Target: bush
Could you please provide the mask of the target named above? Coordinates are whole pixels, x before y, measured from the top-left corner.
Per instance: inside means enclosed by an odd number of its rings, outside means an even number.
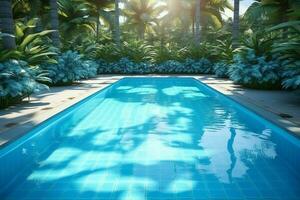
[[[152,62],[155,54],[154,47],[145,43],[141,41],[133,41],[131,42],[124,42],[120,49],[119,50],[120,57],[125,58],[127,58],[132,61],[136,63],[145,62]]]
[[[82,60],[80,54],[76,53],[78,52],[67,51],[59,56],[58,55],[57,64],[55,64],[43,65],[43,69],[47,70],[49,72],[49,76],[52,80],[52,84],[55,85],[69,85],[81,79],[85,79],[96,76],[97,73],[98,63],[97,63],[93,61],[86,61]]]
[[[98,61],[99,66],[98,71],[99,74],[104,73],[134,74],[138,74],[161,73],[170,73],[174,74],[187,73],[210,73],[212,70],[212,66],[211,62],[206,59],[201,59],[196,61],[194,60],[188,59],[183,62],[180,62],[172,60],[167,61],[160,64],[153,64],[146,62],[137,63],[133,62],[127,58],[123,58],[119,61],[114,63],[108,63],[103,60]]]
[[[186,48],[181,48],[177,46],[173,45],[174,46],[168,45],[164,45],[166,46],[161,46],[156,48],[155,50],[154,59],[155,63],[160,64],[167,61],[172,60],[181,62],[185,59],[183,55],[186,53]]]
[[[86,61],[82,61],[83,68],[84,68],[86,72],[85,71],[84,79],[91,78],[92,78],[96,77],[98,69],[99,66],[97,62],[92,60],[84,60]]]
[[[256,56],[254,51],[249,48],[246,54],[237,54],[234,58],[234,63],[230,66],[229,71],[229,75],[230,79],[237,83],[247,87],[261,89],[273,89],[280,88],[280,83],[281,79],[279,73],[280,75],[280,66],[279,62],[275,59],[269,60],[269,62],[265,56],[259,56],[261,57]]]
[[[10,60],[0,64],[0,107],[3,108],[21,101],[25,97],[29,97],[31,94],[39,91],[48,88],[47,86],[38,82],[39,81],[48,81],[50,80],[43,76],[46,75],[42,73],[36,68],[29,68],[27,63],[23,61],[14,60]]]
[[[98,74],[114,74],[112,73],[121,74],[144,74],[151,73],[152,71],[152,65],[149,63],[145,63],[143,62],[139,63],[135,63],[130,60],[127,58],[123,58],[118,61],[119,62],[107,63],[107,62],[103,60],[99,60],[98,63],[99,67],[98,70]]]
[[[139,41],[134,41],[130,42],[125,42],[119,47],[112,43],[97,46],[95,56],[96,59],[99,59],[108,62],[118,62],[123,58],[127,58],[132,61],[136,63],[145,62],[152,62],[155,54],[154,47],[143,42]]]
[[[282,84],[283,88],[288,89],[300,89],[300,61],[296,62],[293,64],[298,64],[293,67],[292,67],[289,65],[287,66],[282,74],[283,78],[283,80]],[[282,64],[284,64],[283,62]]]
[[[215,63],[213,67],[213,70],[216,76],[220,78],[228,78],[228,71],[230,66],[231,65],[224,62],[217,62],[219,63]]]

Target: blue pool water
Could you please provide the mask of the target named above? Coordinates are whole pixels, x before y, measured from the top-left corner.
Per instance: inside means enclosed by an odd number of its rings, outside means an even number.
[[[64,199],[87,199],[91,200],[102,199],[134,200],[153,199],[280,199],[300,199],[300,141],[277,127],[193,78],[125,78],[48,120],[23,137],[0,150],[0,188],[1,200]]]

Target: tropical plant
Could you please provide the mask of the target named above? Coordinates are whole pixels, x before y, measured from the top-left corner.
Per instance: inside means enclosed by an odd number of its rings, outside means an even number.
[[[119,52],[120,49],[113,43],[107,43],[109,44],[99,45],[95,50],[95,58],[99,60],[102,60],[106,62],[115,62],[120,60],[121,58],[121,56]]]
[[[80,1],[58,0],[59,10],[59,29],[63,40],[64,50],[68,50],[68,48],[72,48],[77,42],[81,42],[85,38],[93,36],[94,30],[94,19],[90,15],[89,5]]]
[[[272,51],[271,51],[274,55],[278,55],[278,59],[280,60],[284,69],[282,76],[284,77],[283,84],[283,88],[291,88],[295,89],[300,88],[300,49],[299,51],[300,43],[300,31],[299,27],[300,25],[300,21],[292,21],[288,22],[282,23],[271,28],[268,30],[270,31],[287,30],[286,33],[289,37],[284,39],[279,38],[274,42]]]
[[[215,55],[217,59],[216,62],[213,67],[213,70],[217,77],[221,77],[223,78],[228,77],[228,72],[229,68],[233,61],[234,49],[233,49],[231,41],[229,40],[224,41],[218,40],[217,43],[217,45],[212,45],[214,46],[213,51],[213,55]]]
[[[238,50],[240,54],[244,54],[242,53],[248,54],[249,50],[253,50],[256,56],[266,56],[267,59],[272,59],[272,54],[271,52],[274,39],[275,37],[277,37],[272,34],[268,34],[264,32],[259,32],[257,33],[251,33],[243,40],[242,45]]]
[[[132,61],[137,63],[144,62],[152,62],[155,54],[154,47],[145,43],[146,42],[138,41],[133,41],[129,42],[125,42],[119,47],[115,44],[111,43],[103,45],[98,45],[95,49],[95,58],[103,60],[107,62],[116,62],[120,60],[122,58],[127,58]]]
[[[290,21],[299,20],[300,18],[300,5],[299,1],[289,0],[256,0],[247,10],[243,18],[246,23],[254,32],[259,31],[266,28],[286,22]],[[281,34],[281,38],[286,38],[286,32],[284,29]]]
[[[124,11],[125,16],[127,17],[127,21],[128,25],[136,30],[140,39],[142,40],[144,39],[146,30],[151,31],[153,25],[158,22],[158,17],[163,7],[159,6],[156,5],[156,3],[150,0],[131,0],[126,3],[126,8]]]
[[[52,33],[52,31],[48,30],[36,33],[31,33],[33,28],[35,28],[36,19],[30,20],[25,24],[21,22],[16,22],[16,31],[15,35],[17,46],[17,48],[15,49],[6,50],[0,47],[0,63],[10,59],[14,59],[23,60],[27,62],[30,66],[34,66],[38,65],[42,63],[52,63],[56,61],[52,57],[56,55],[56,49],[52,47],[48,38],[48,35]]]
[[[23,98],[28,97],[33,93],[49,88],[46,85],[39,83],[40,81],[47,82],[51,81],[46,77],[46,73],[42,72],[37,68],[30,68],[27,63],[23,61],[13,60],[9,60],[3,63],[0,63],[0,108],[6,107],[15,103],[21,102]]]
[[[158,47],[155,50],[154,59],[155,63],[159,64],[165,62],[169,60],[180,61],[178,62],[183,61],[185,60],[184,56],[186,53],[186,48],[177,46],[178,45],[166,45]]]
[[[226,78],[228,77],[228,73],[230,65],[230,64],[223,62],[218,62],[214,64],[213,67],[214,74],[218,77],[222,78]]]
[[[79,80],[88,78],[96,76],[98,64],[94,62],[90,61],[83,62],[82,57],[76,52],[68,51],[64,53],[62,53],[59,57],[58,55],[57,64],[48,64],[42,65],[43,69],[48,71],[49,75],[49,79],[50,77],[53,85],[69,85]]]
[[[185,57],[183,58],[188,58],[196,60],[203,58],[205,58],[211,61],[214,61],[216,58],[214,54],[213,53],[213,45],[207,42],[203,42],[199,45],[195,45],[193,44],[185,47],[185,51],[183,55]]]
[[[297,61],[295,67],[291,67],[285,68],[286,69],[282,72],[282,76],[284,79],[282,83],[283,88],[288,89],[300,89],[300,61]]]
[[[131,42],[124,42],[122,46],[119,51],[119,53],[121,57],[125,57],[132,61],[137,63],[144,62],[152,62],[155,54],[154,47],[145,43],[142,41],[133,41]]]
[[[240,84],[247,87],[261,89],[275,89],[280,88],[280,84],[281,80],[280,74],[281,70],[280,63],[274,56],[271,60],[265,56],[261,56],[257,55],[253,49],[248,49],[242,53],[238,53],[238,54],[234,56],[234,62],[229,68],[228,72],[230,79],[234,81],[235,83]]]
[[[212,69],[212,64],[209,60],[205,59],[196,60],[188,59],[182,62],[171,60],[157,64],[153,64],[146,62],[137,63],[133,62],[127,58],[122,58],[119,62],[109,63],[103,61],[99,61],[98,73],[103,74],[101,73],[105,73],[112,74],[110,73],[127,74],[147,74],[152,73],[175,74],[188,74],[197,73],[199,74],[210,73]]]
[[[93,16],[96,23],[96,41],[100,40],[99,39],[101,22],[100,24],[101,19],[102,20],[105,22],[107,22],[111,27],[113,23],[112,17],[113,15],[113,6],[114,0],[87,0],[88,4],[90,5],[89,8],[89,13]]]

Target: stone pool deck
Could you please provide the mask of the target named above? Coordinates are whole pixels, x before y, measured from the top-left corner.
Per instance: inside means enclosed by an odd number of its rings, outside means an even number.
[[[72,86],[60,87],[53,87],[48,91],[38,94],[32,96],[30,102],[23,101],[24,103],[14,106],[8,108],[0,111],[0,147],[21,136],[30,130],[35,126],[40,123],[59,112],[70,106],[101,89],[111,84],[124,77],[125,76],[109,75],[103,75],[94,79],[82,81],[81,83]],[[300,136],[300,91],[263,91],[259,90],[245,89],[233,84],[231,80],[216,78],[212,76],[183,76],[186,77],[193,77],[207,84],[211,87],[226,95],[261,115],[281,127],[286,129],[292,134]]]

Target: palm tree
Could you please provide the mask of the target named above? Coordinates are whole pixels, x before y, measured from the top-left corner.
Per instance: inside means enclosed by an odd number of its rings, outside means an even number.
[[[59,0],[59,16],[60,26],[59,26],[64,43],[65,42],[69,43],[73,43],[73,41],[72,40],[80,38],[88,38],[82,35],[84,35],[91,36],[94,31],[94,21],[93,17],[90,16],[90,5],[85,3],[87,2],[79,1],[75,3],[73,1],[67,0]]]
[[[0,0],[0,28],[3,34],[2,36],[3,46],[6,49],[12,49],[16,48],[16,44],[14,34],[14,24],[12,11],[12,7],[11,0]]]
[[[201,11],[200,7],[201,5],[201,0],[196,0],[195,9],[196,9],[195,16],[195,44],[198,45],[200,44],[201,40],[201,23],[200,25],[201,19],[200,21]]]
[[[120,46],[120,14],[119,1],[121,0],[115,0],[115,15],[114,30],[114,40],[117,45]]]
[[[127,23],[137,31],[139,39],[144,40],[146,31],[151,29],[153,25],[157,24],[158,18],[159,15],[164,7],[162,6],[158,6],[154,1],[148,0],[130,0],[126,5],[125,15],[127,18]]]
[[[112,0],[87,0],[91,8],[90,7],[90,11],[95,18],[96,26],[96,39],[98,42],[100,30],[101,23],[100,25],[100,18],[103,20],[108,22],[108,23],[112,24],[111,16],[111,12],[113,11],[107,10],[107,8],[109,9],[113,8],[114,4],[113,5],[114,1]]]
[[[56,31],[51,34],[51,38],[53,42],[54,46],[58,47],[60,46],[59,29],[58,12],[58,7],[57,0],[49,0],[50,6],[50,19],[51,29]]]
[[[290,20],[299,20],[300,6],[299,1],[289,0],[256,0],[247,10],[243,18],[253,29],[257,28],[257,24],[259,24],[258,31],[260,27],[271,26],[289,21]]]
[[[239,44],[239,0],[234,0],[234,8],[233,21],[232,34],[232,38],[233,48],[237,48]]]

